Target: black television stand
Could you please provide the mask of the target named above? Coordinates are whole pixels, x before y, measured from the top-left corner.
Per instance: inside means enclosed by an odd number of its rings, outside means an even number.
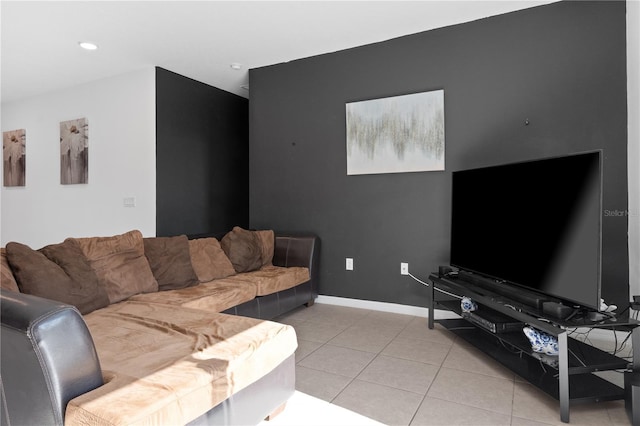
[[[471,285],[461,277],[453,276],[442,277],[435,273],[429,276],[430,287],[428,327],[432,329],[434,325],[433,311],[436,307],[452,311],[462,316],[459,299],[436,299],[435,289],[441,289],[457,295],[471,297],[478,305],[477,315],[482,315],[482,307],[497,312],[512,320],[526,324],[557,337],[559,349],[559,356],[549,357],[533,352],[529,341],[520,329],[508,329],[502,328],[502,332],[492,332],[490,327],[463,318],[457,319],[438,320],[438,323],[484,352],[532,384],[559,401],[561,421],[568,423],[571,403],[589,403],[625,399],[624,389],[592,373],[609,370],[623,370],[629,373],[624,375],[634,380],[640,376],[640,322],[632,319],[613,319],[608,317],[600,321],[591,321],[586,314],[569,319],[549,318],[542,310],[520,304],[517,300]],[[567,329],[576,327],[627,329],[632,331],[633,362],[627,361],[585,343],[569,337]],[[640,414],[636,411],[631,414],[634,421],[640,418]],[[640,406],[631,408],[638,411]]]

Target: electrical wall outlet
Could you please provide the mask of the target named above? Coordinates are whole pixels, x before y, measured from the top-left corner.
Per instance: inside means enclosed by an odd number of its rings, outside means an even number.
[[[352,270],[354,269],[353,262],[353,258],[346,258],[346,270]]]
[[[400,271],[401,275],[407,275],[409,274],[409,270],[408,263],[402,262],[401,263]]]

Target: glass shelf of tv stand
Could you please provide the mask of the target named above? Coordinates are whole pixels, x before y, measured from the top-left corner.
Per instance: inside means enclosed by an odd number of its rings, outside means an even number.
[[[464,319],[438,320],[440,324],[466,340],[475,340],[478,333],[468,332],[477,329],[495,338],[499,340],[500,349],[511,351],[519,355],[527,355],[535,359],[536,364],[542,363],[554,370],[558,371],[558,358],[534,352],[529,341],[522,331],[501,332],[496,334],[476,326]],[[570,375],[612,370],[622,370],[630,368],[631,362],[610,354],[578,340],[568,338],[568,370]],[[436,306],[442,307],[457,314],[462,316],[459,300],[444,300],[436,302]],[[487,338],[486,334],[480,334],[477,338],[483,341],[475,343],[475,346],[483,345]],[[479,314],[482,314],[482,305],[479,310]]]
[[[444,278],[432,273],[429,278],[432,284],[429,308],[432,313],[435,306],[461,314],[459,300],[435,300],[434,287],[469,297],[478,303],[480,307],[486,306],[505,315],[558,337],[561,353],[559,357],[545,358],[533,352],[526,336],[520,331],[495,334],[476,326],[464,319],[448,320],[439,320],[438,323],[484,352],[518,375],[560,402],[560,417],[563,422],[569,422],[569,404],[624,399],[624,389],[591,373],[599,371],[613,370],[638,371],[638,367],[633,368],[638,361],[630,362],[607,353],[599,349],[568,337],[567,328],[580,327],[590,327],[609,328],[614,326],[633,330],[633,347],[637,346],[640,327],[635,329],[640,323],[634,320],[604,321],[588,323],[584,321],[572,321],[560,325],[555,319],[552,323],[533,308],[520,305],[505,297],[494,294],[483,289],[470,288],[468,283],[460,282],[454,278]],[[433,328],[433,315],[429,315],[429,328]],[[553,362],[564,357],[564,364]]]

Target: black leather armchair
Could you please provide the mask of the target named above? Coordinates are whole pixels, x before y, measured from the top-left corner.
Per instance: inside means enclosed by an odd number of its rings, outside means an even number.
[[[0,419],[3,425],[63,425],[66,405],[70,400],[103,384],[100,366],[92,338],[81,315],[74,307],[34,296],[3,290],[0,294],[1,322],[0,338],[1,356],[0,391],[2,399]]]

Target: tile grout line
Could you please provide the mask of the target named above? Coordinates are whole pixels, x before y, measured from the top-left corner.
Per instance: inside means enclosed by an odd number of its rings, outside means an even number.
[[[379,350],[368,364],[362,368],[362,370],[330,401],[331,404],[350,386],[366,369],[369,365],[371,365],[382,353],[408,326],[416,317],[411,315],[412,319],[407,322],[384,347]],[[427,390],[420,401],[411,417],[411,418],[407,424],[409,426],[415,417],[426,396]],[[388,386],[390,388],[398,390],[410,392],[419,395],[417,393],[409,391],[402,389],[398,389],[394,387]],[[370,382],[365,380],[360,381],[379,385],[381,384]],[[346,329],[348,330],[351,326]],[[333,404],[337,406],[337,404]]]
[[[447,358],[451,352],[454,344],[457,337],[456,337],[449,348],[447,353],[438,367],[438,370],[434,376],[433,379],[427,388],[423,397],[418,407],[413,414],[413,415],[409,424],[410,426],[415,419],[415,418],[422,405],[425,401],[431,388],[433,384],[436,380],[440,373]],[[435,324],[434,327],[435,330]]]
[[[365,365],[356,376],[352,378],[350,382],[336,394],[336,396],[330,401],[331,405],[344,391],[348,386],[352,384],[369,365],[378,357],[380,353],[383,349],[377,352],[370,362]],[[350,324],[343,332],[347,330],[359,322],[365,319],[365,317],[370,316],[373,311],[370,311],[360,319],[354,323]],[[394,338],[398,336],[396,335]],[[338,404],[333,404],[336,405]]]
[[[514,372],[513,376],[512,385],[512,392],[510,416],[510,424],[513,425],[514,412],[514,408],[516,396],[515,394],[516,392],[516,375]]]

